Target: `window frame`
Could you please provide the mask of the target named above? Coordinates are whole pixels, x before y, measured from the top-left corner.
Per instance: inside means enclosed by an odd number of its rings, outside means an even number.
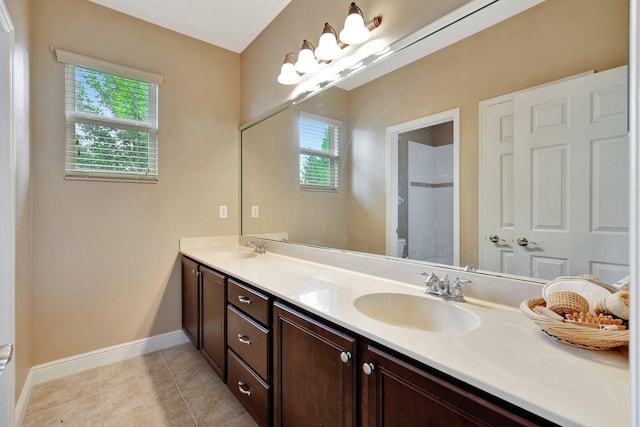
[[[298,139],[298,147],[299,151],[298,158],[298,176],[299,185],[301,190],[314,191],[319,191],[338,192],[340,188],[340,158],[341,138],[343,126],[343,122],[339,120],[334,119],[324,116],[303,111],[299,111],[297,123]],[[302,183],[300,179],[302,175],[302,164],[301,159],[303,155],[310,156],[315,156],[329,159],[331,179],[332,185],[327,186]],[[318,150],[307,148],[301,146],[301,120],[310,121],[330,126],[328,145],[330,146],[328,151]],[[336,132],[330,131],[332,127]]]
[[[65,88],[65,179],[158,183],[159,144],[158,137],[158,97],[159,87],[164,81],[164,77],[158,74],[148,72],[57,49],[56,52],[58,61],[64,63]],[[123,171],[116,171],[105,169],[88,169],[78,168],[75,161],[76,148],[73,142],[76,138],[76,124],[104,126],[108,128],[130,130],[147,134],[147,169],[146,173]],[[78,111],[77,104],[77,67],[103,74],[111,75],[141,82],[147,85],[147,114],[148,120],[136,120],[117,118],[99,114]]]

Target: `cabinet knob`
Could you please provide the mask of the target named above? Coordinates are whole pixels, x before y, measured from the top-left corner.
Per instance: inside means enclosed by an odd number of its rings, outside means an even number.
[[[363,371],[366,375],[370,375],[375,369],[375,365],[372,363],[364,363],[362,367]]]
[[[239,334],[237,336],[238,341],[244,344],[249,345],[251,344],[251,339],[245,335]]]
[[[340,358],[343,363],[348,363],[351,358],[351,354],[350,352],[346,352],[342,351],[340,355]]]
[[[249,304],[252,302],[250,297],[242,295],[238,295],[238,299],[240,303]]]
[[[248,386],[243,382],[242,381],[238,381],[237,383],[239,392],[248,396],[251,396],[252,393]]]

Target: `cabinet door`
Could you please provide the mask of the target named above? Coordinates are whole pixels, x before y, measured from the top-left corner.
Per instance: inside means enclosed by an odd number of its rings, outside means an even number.
[[[355,362],[352,357],[355,353],[355,339],[306,316],[296,312],[281,304],[274,303],[274,426],[296,427],[303,426],[355,426]]]
[[[205,267],[201,266],[202,298],[202,308],[201,315],[202,319],[201,350],[201,354],[221,379],[225,382],[226,370],[225,306],[226,306],[226,301],[225,277],[219,273]]]
[[[417,368],[373,347],[363,345],[361,351],[360,384],[362,388],[360,396],[361,420],[361,427],[417,426],[450,427],[483,426],[526,426],[551,425],[544,420],[530,421],[511,411],[518,411],[516,407],[510,408],[500,406],[443,379]]]
[[[195,347],[200,349],[199,318],[199,277],[198,264],[194,261],[183,256],[182,259],[182,327],[185,333]]]

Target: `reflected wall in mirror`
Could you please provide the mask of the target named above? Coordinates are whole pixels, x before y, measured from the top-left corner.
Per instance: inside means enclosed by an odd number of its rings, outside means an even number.
[[[499,188],[481,191],[480,181],[486,179],[480,160],[480,110],[481,102],[587,72],[610,70],[627,64],[627,0],[548,0],[526,11],[384,76],[351,90],[333,87],[242,131],[242,234],[285,238],[292,242],[384,255],[396,255],[399,247],[388,242],[394,230],[387,230],[387,205],[389,181],[387,132],[393,125],[459,108],[460,131],[459,178],[452,184],[459,192],[459,265],[476,264],[480,269],[520,276],[544,278],[559,271],[565,274],[597,273],[594,262],[577,270],[567,263],[557,270],[536,270],[530,260],[517,267],[506,268],[507,263],[481,264],[481,246],[489,241],[489,230],[480,230],[480,211],[487,193],[503,191]],[[301,111],[340,121],[338,149],[335,159],[340,183],[335,190],[308,189],[300,186],[299,116]],[[601,203],[600,212],[616,226],[600,228],[596,233],[613,233],[619,238],[610,245],[620,246],[626,240],[628,218],[616,216]],[[623,170],[622,175],[607,182],[626,182],[619,152],[610,155],[603,170]],[[544,242],[532,239],[528,248],[507,242],[513,250],[542,250]],[[610,270],[603,279],[612,281],[626,274],[625,255],[617,273]],[[579,182],[589,200],[594,200],[591,182]],[[587,228],[593,225],[592,214],[585,208],[581,221]],[[259,206],[259,217],[252,216],[252,206]],[[521,189],[513,188],[513,194],[523,194]],[[555,233],[561,236],[564,232],[560,226]]]

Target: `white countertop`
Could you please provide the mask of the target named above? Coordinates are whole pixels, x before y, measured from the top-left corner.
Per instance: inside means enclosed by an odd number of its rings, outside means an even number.
[[[248,248],[237,246],[237,240],[221,240],[222,245],[211,246],[204,243],[181,246],[181,252],[193,259],[252,285],[336,324],[379,343],[538,415],[564,426],[627,426],[629,422],[629,373],[628,356],[620,351],[599,352],[575,348],[557,342],[547,337],[516,308],[467,297],[467,301],[460,303],[436,301],[443,304],[455,304],[475,314],[482,321],[477,329],[462,333],[432,333],[388,325],[361,314],[352,304],[356,298],[370,293],[391,292],[433,298],[425,295],[425,288],[299,259],[270,253],[239,260],[228,253],[247,252]]]

